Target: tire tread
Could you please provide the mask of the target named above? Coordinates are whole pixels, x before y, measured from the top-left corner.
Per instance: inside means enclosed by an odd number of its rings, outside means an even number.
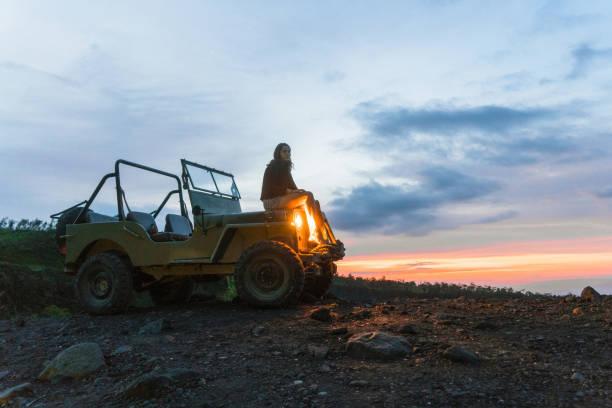
[[[304,287],[305,279],[304,268],[300,258],[291,247],[281,241],[268,240],[257,243],[246,249],[239,258],[236,264],[234,273],[236,289],[240,297],[248,303],[254,306],[263,306],[280,307],[292,304],[296,304],[301,296]],[[290,281],[292,285],[291,289],[285,292],[284,295],[273,301],[261,301],[250,294],[247,289],[245,283],[244,275],[247,266],[251,259],[259,253],[266,251],[273,251],[279,254],[287,264],[292,273]]]
[[[125,311],[131,302],[132,297],[133,281],[131,267],[120,255],[112,252],[106,252],[89,257],[79,268],[74,284],[76,295],[80,303],[89,314],[96,315],[103,315],[120,313]],[[79,282],[84,276],[88,268],[94,263],[102,263],[111,270],[114,278],[112,299],[106,304],[99,307],[92,305],[82,298]]]

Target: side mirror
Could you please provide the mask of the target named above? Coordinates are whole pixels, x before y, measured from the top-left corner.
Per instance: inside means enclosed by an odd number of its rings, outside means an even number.
[[[195,205],[197,206],[194,206],[192,212],[194,216],[198,216],[202,214],[202,210],[200,206],[199,205]]]

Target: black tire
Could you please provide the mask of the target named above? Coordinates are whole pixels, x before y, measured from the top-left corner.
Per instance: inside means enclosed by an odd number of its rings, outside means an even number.
[[[133,280],[131,266],[127,260],[115,253],[107,252],[90,257],[79,267],[75,283],[75,290],[77,298],[85,310],[91,315],[103,315],[124,312],[129,305],[132,298]]]
[[[278,307],[297,303],[303,291],[305,277],[303,265],[298,255],[286,244],[276,241],[263,241],[253,245],[244,251],[237,261],[234,274],[236,289],[240,298],[252,306],[259,306]]]
[[[56,224],[55,235],[55,239],[57,244],[60,249],[64,246],[65,242],[65,238],[61,238],[66,234],[66,226],[69,224],[73,224],[81,211],[82,211],[83,207],[76,207],[62,214],[58,219]],[[82,222],[86,215],[84,214],[76,223]]]
[[[178,279],[170,282],[156,284],[150,288],[149,292],[152,300],[155,305],[163,305],[182,304],[187,303],[193,294],[195,289],[195,283],[193,279],[189,278],[182,279]]]
[[[329,265],[325,266],[321,266],[322,271],[320,275],[309,275],[307,274],[305,282],[304,291],[305,294],[312,296],[316,298],[320,298],[324,296],[328,292],[332,282],[333,278],[337,273],[337,266],[332,261]]]

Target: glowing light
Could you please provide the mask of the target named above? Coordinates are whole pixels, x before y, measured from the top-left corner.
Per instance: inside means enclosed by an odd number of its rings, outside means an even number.
[[[294,215],[294,222],[293,224],[299,229],[301,228],[303,224],[303,220],[301,216],[298,212],[295,212]]]
[[[318,238],[317,237],[316,230],[317,226],[314,218],[309,209],[307,205],[304,205],[307,221],[309,228],[309,236],[308,240],[312,242],[318,243],[320,242]]]

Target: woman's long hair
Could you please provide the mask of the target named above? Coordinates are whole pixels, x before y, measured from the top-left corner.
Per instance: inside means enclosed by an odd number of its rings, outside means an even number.
[[[276,147],[273,154],[273,160],[267,165],[271,165],[274,163],[287,163],[288,168],[291,169],[293,168],[293,162],[290,160],[287,162],[281,159],[280,153],[283,147],[287,147],[287,148],[291,149],[289,145],[286,143],[279,143]]]

